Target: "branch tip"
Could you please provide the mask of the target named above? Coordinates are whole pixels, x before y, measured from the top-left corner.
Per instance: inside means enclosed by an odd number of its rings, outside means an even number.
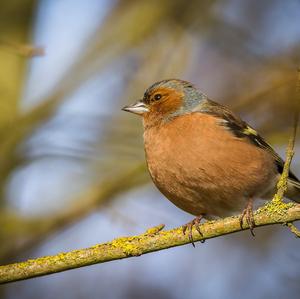
[[[297,238],[300,238],[300,232],[296,226],[291,222],[289,222],[285,224],[290,230]]]

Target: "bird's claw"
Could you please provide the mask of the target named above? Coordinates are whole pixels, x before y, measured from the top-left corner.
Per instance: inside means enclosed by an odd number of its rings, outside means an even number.
[[[249,226],[250,231],[252,236],[254,237],[255,235],[254,230],[255,224],[253,212],[253,201],[254,200],[250,199],[246,207],[243,211],[240,217],[240,226],[242,230],[243,228],[244,218],[245,218],[247,223]]]
[[[189,231],[188,235],[189,239],[193,246],[194,248],[195,246],[192,233],[193,227],[195,227],[197,231],[200,235],[202,238],[203,236],[203,235],[200,229],[200,224],[201,220],[203,217],[203,215],[197,217],[188,223],[182,226],[182,230],[184,235],[185,235],[187,230]],[[200,242],[204,243],[205,240],[201,240]]]

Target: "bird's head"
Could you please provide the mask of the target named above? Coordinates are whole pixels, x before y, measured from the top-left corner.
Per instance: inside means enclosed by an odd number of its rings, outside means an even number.
[[[144,118],[168,119],[173,117],[191,112],[203,101],[206,99],[206,96],[199,91],[189,82],[177,79],[162,80],[154,84],[147,89],[142,99],[131,105],[125,106],[122,110],[143,116]]]

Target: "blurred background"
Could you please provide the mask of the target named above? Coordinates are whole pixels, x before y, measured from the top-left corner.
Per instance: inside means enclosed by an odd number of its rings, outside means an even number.
[[[1,0],[0,11],[0,263],[3,264],[89,246],[123,236],[143,233],[148,228],[164,222],[169,229],[191,220],[191,216],[173,206],[155,189],[146,170],[144,159],[141,118],[120,111],[123,106],[140,98],[147,87],[156,81],[168,78],[179,78],[191,81],[212,99],[228,105],[262,133],[283,157],[292,124],[292,112],[297,101],[296,89],[297,69],[300,65],[300,1],[221,0],[217,1],[151,0],[76,0]],[[117,298],[300,298],[300,260],[299,241],[284,227],[258,228],[254,239],[248,231],[211,240],[194,248],[190,245],[129,259],[74,270],[21,282],[0,286],[0,298]],[[297,148],[292,170],[300,176],[299,153]]]

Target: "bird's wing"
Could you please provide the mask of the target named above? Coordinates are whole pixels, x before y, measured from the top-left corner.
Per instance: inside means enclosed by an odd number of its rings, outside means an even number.
[[[263,149],[268,151],[273,157],[277,168],[280,175],[283,171],[284,161],[274,150],[270,144],[269,144],[250,126],[226,107],[211,100],[207,100],[198,106],[194,111],[194,113],[198,111],[202,113],[206,113],[214,116],[220,119],[220,125],[224,126],[228,129],[238,138],[246,138],[250,142],[256,146]],[[300,186],[300,181],[290,170],[289,174],[289,178],[296,184]]]

